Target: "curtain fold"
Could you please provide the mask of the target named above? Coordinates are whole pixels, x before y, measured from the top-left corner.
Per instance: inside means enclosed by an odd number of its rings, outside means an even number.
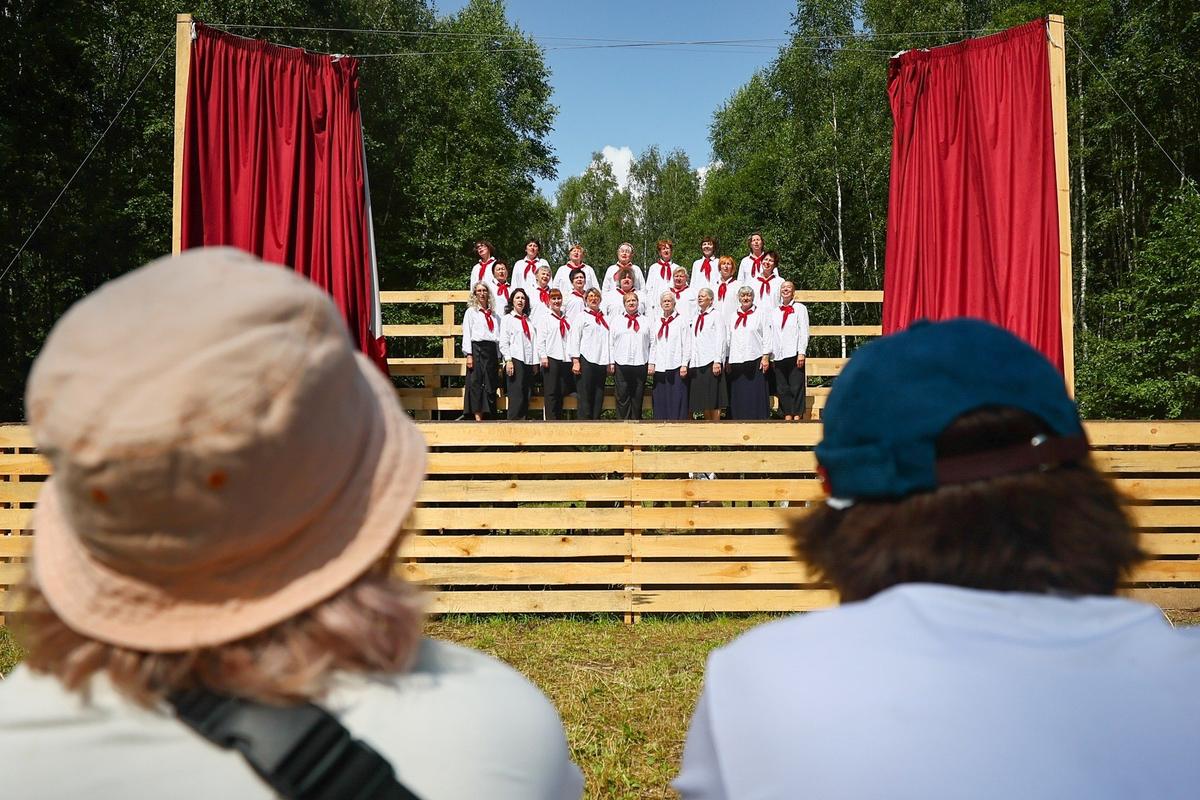
[[[904,329],[913,320],[972,316],[995,322],[1025,339],[1063,370],[1059,275],[1059,249],[1054,152],[1045,21],[1038,20],[994,35],[929,50],[904,52],[889,64],[888,88],[894,123],[884,288],[883,333]]]
[[[182,199],[182,248],[229,244],[293,269],[326,290],[338,306],[358,347],[386,372],[385,344],[376,323],[373,249],[370,233],[362,127],[358,99],[358,64],[356,59],[313,54],[227,34],[197,23],[192,45],[185,130]]]

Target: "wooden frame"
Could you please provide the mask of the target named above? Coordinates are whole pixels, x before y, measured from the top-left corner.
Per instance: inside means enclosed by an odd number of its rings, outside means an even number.
[[[174,121],[173,190],[172,201],[172,253],[177,255],[181,251],[182,229],[182,190],[184,137],[186,121],[187,93],[190,64],[193,19],[191,13],[180,13],[176,18],[175,100]]]
[[[1055,158],[1059,236],[1060,287],[1060,312],[1062,336],[1064,377],[1070,394],[1074,397],[1075,389],[1073,290],[1067,102],[1066,91],[1065,44],[1065,26],[1063,15],[1050,14],[1047,25],[1047,44]]]

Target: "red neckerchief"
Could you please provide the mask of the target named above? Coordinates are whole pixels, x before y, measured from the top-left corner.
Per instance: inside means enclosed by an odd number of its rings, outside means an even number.
[[[560,337],[564,340],[570,328],[570,326],[565,316],[557,314],[551,314],[559,321]]]
[[[481,307],[480,311],[484,314],[487,324],[489,331],[494,331],[494,324],[492,312],[488,309],[482,309]]]
[[[670,324],[678,315],[673,313],[671,317],[662,318],[659,331],[658,332],[656,338],[661,339],[666,333],[669,337]]]
[[[781,328],[786,326],[790,315],[794,313],[794,306],[790,303],[786,305],[780,306],[780,310],[783,314],[780,326]]]
[[[478,262],[479,270],[477,281],[483,280],[484,276],[491,264],[496,260],[492,256],[486,263],[482,262]]]
[[[702,265],[702,269],[704,273],[706,281],[711,281],[711,257],[706,257]]]
[[[758,277],[760,284],[760,298],[767,296],[770,291],[771,285],[771,278]]]
[[[722,281],[718,287],[718,300],[723,302],[725,298],[728,285],[732,283],[734,279],[732,277],[727,281]]]
[[[661,266],[660,275],[663,280],[670,280],[672,275],[671,266],[671,262],[664,262],[660,259],[657,263]]]
[[[539,292],[539,296],[540,302],[544,305],[549,306],[550,300],[549,289],[542,287],[538,287]]]
[[[598,324],[602,325],[606,330],[609,329],[608,323],[601,312],[597,310],[587,309],[587,312],[594,317]]]
[[[696,325],[694,329],[694,334],[697,335],[704,329],[705,318],[709,312],[707,309],[698,314]]]
[[[751,306],[751,310],[745,312],[739,311],[737,313],[738,318],[734,325],[734,330],[740,326],[745,325],[748,327],[747,321],[749,316],[755,312],[755,308]]]
[[[523,274],[524,280],[528,280],[531,272],[536,273],[536,260],[532,259],[526,259],[526,267]]]
[[[527,315],[519,315],[518,318],[520,319],[523,329],[524,334],[527,340],[531,340],[531,334]]]
[[[687,287],[677,290],[673,286],[669,289],[675,294],[676,302],[679,303],[682,291],[685,291]]]
[[[572,294],[580,298],[585,298],[585,294],[584,293],[577,290],[572,290]]]
[[[509,293],[509,286],[507,282],[497,283],[496,286],[498,295],[503,295],[506,301],[510,300]]]
[[[755,258],[752,253],[749,257],[752,259],[753,265],[751,273],[751,277],[757,277],[760,268],[761,262],[765,257],[765,253]]]
[[[638,322],[637,315],[626,313],[627,321],[627,329],[631,327],[637,332],[641,331],[640,330],[640,326]]]

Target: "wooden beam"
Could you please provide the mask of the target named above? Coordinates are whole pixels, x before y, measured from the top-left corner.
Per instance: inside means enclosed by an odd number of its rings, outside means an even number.
[[[174,133],[173,195],[172,204],[172,254],[181,253],[182,231],[182,194],[184,135],[186,120],[187,95],[191,48],[193,16],[189,13],[181,13],[176,16],[175,102]]]
[[[1060,311],[1062,335],[1064,376],[1070,395],[1075,396],[1073,292],[1069,167],[1065,53],[1065,28],[1063,15],[1052,14],[1048,18],[1047,41],[1057,193],[1060,264]]]

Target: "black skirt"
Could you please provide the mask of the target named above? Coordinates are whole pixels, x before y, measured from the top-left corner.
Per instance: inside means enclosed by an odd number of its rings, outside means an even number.
[[[682,420],[691,419],[688,407],[688,391],[686,379],[680,375],[680,370],[678,368],[665,371],[656,371],[653,377],[652,408],[655,420]]]
[[[755,360],[729,365],[730,418],[737,420],[764,420],[769,418],[768,390],[766,375],[760,370],[761,360]]]
[[[499,368],[497,343],[492,341],[477,341],[472,343],[473,368],[468,371],[464,399],[464,415],[471,416],[477,413],[495,416],[497,406],[497,388],[499,384]]]
[[[727,405],[727,394],[725,388],[725,382],[722,377],[713,374],[713,364],[712,363],[691,369],[688,375],[690,383],[689,389],[690,411],[695,412],[703,412],[721,408]]]
[[[805,410],[806,381],[804,367],[796,367],[796,356],[791,356],[774,362],[772,368],[775,380],[775,392],[779,399],[780,412],[786,416],[792,416],[803,415]]]

